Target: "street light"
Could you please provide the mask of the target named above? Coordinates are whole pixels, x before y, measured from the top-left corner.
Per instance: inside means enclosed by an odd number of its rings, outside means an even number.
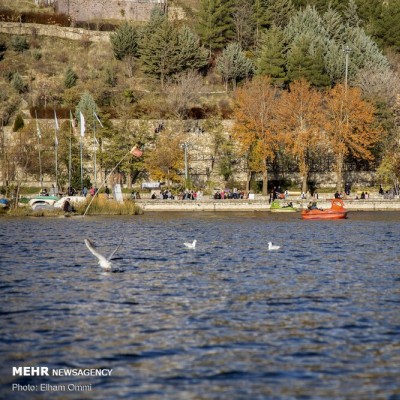
[[[345,54],[345,90],[347,93],[348,75],[348,70],[349,58],[349,54],[352,50],[351,48],[346,45],[346,46],[343,50],[343,51]]]
[[[187,184],[188,178],[188,160],[187,153],[189,145],[189,143],[187,142],[185,142],[181,144],[181,146],[184,150],[184,154],[185,168],[185,181]]]

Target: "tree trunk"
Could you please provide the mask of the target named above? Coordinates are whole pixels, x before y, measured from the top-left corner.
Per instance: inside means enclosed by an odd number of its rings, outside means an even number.
[[[267,160],[265,160],[265,164],[264,169],[262,173],[262,183],[263,181],[262,194],[263,196],[267,196],[268,194],[268,174],[267,165]]]
[[[307,193],[307,180],[308,174],[304,174],[302,177],[302,192]]]
[[[127,175],[127,185],[129,189],[132,189],[132,177],[131,172],[128,172]]]
[[[340,193],[342,188],[343,172],[343,160],[344,158],[342,154],[339,154],[336,158],[337,166],[336,164],[337,179],[336,186],[336,190]]]
[[[304,164],[301,168],[300,173],[301,171],[302,181],[302,189],[301,187],[302,192],[307,193],[308,185],[308,181],[309,167],[308,167],[305,162]]]
[[[246,185],[246,192],[249,192],[250,190],[250,183],[252,174],[253,173],[249,170],[247,174]]]

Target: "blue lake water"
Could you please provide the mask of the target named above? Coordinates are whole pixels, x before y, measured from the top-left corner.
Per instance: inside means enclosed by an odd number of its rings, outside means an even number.
[[[352,212],[346,221],[302,221],[297,214],[260,213],[152,213],[131,217],[41,218],[0,218],[0,399],[169,399],[173,400],[228,399],[400,399],[400,212]],[[12,366],[45,366],[51,370],[113,369],[111,376],[12,376]],[[104,273],[84,244],[85,237],[90,237],[104,254],[108,254],[124,239],[114,264],[118,272]],[[183,242],[197,240],[196,250],[184,249]],[[269,241],[282,247],[276,251],[266,250]],[[23,388],[13,390],[13,384]]]

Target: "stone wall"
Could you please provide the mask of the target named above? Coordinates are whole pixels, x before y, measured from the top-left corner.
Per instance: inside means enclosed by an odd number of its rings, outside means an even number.
[[[56,12],[65,14],[70,16],[72,20],[79,21],[86,21],[106,19],[114,19],[119,20],[123,19],[139,21],[149,21],[152,10],[156,7],[163,7],[166,0],[57,0],[55,3],[55,8]]]
[[[105,42],[109,41],[110,32],[93,31],[87,30],[81,28],[61,27],[54,25],[47,25],[28,23],[0,22],[0,32],[12,35],[31,35],[34,33],[40,36],[48,36],[71,40],[88,40],[94,42]]]

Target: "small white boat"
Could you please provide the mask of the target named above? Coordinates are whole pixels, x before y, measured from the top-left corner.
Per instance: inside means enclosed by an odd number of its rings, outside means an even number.
[[[60,199],[56,196],[42,196],[38,195],[40,196],[36,196],[30,200],[29,200],[28,204],[33,210],[44,209],[49,209],[53,208],[55,203]]]

